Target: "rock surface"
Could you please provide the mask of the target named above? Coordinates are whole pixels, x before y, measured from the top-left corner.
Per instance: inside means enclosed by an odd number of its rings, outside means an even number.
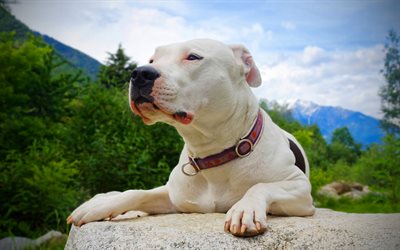
[[[84,225],[80,228],[72,226],[66,248],[67,249],[375,249],[400,249],[400,214],[353,214],[337,212],[326,209],[317,209],[316,214],[310,217],[278,217],[268,216],[268,231],[262,235],[251,238],[238,238],[223,232],[224,214],[179,214],[148,216],[128,220],[95,222]]]

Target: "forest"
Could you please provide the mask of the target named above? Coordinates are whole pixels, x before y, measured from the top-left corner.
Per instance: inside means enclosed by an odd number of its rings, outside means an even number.
[[[110,53],[107,62],[101,66],[95,81],[76,68],[63,69],[68,62],[60,56],[39,37],[32,35],[18,40],[13,32],[0,33],[0,234],[0,238],[12,235],[36,237],[52,229],[67,233],[69,229],[64,220],[76,206],[95,194],[114,190],[147,189],[165,184],[169,174],[177,161],[183,142],[174,128],[163,124],[145,126],[138,117],[133,116],[128,106],[127,87],[131,72],[136,66],[120,45],[115,53]],[[259,103],[278,125],[294,135],[306,150],[311,166],[311,180],[316,207],[326,207],[341,211],[363,213],[385,213],[400,212],[400,142],[398,126],[394,125],[399,120],[399,88],[400,84],[399,41],[396,32],[390,31],[388,38],[386,62],[382,64],[382,72],[389,83],[380,93],[385,114],[383,125],[387,132],[382,144],[370,146],[364,149],[356,143],[346,127],[338,128],[334,133],[330,144],[325,141],[316,125],[304,126],[290,117],[290,110],[277,104],[268,107],[264,102]],[[319,196],[316,191],[322,186],[337,180],[362,183],[373,191],[357,201],[347,198],[336,199]],[[397,96],[393,96],[393,89],[397,89]]]

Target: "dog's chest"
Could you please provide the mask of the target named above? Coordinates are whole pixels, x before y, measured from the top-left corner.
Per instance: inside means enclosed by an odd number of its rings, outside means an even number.
[[[184,181],[181,178],[179,185],[175,182],[170,182],[168,186],[170,194],[170,199],[180,212],[198,212],[202,213],[219,212],[225,212],[244,195],[247,188],[237,186],[237,187],[232,186],[228,179],[221,178],[217,183],[209,182],[201,178],[191,177],[191,179]]]
[[[173,201],[174,205],[182,212],[198,212],[202,213],[221,212],[225,212],[236,202],[240,199],[241,195],[236,195],[230,192],[222,192],[216,193],[208,191],[202,192],[195,192],[191,193],[187,192],[179,194],[179,198]]]

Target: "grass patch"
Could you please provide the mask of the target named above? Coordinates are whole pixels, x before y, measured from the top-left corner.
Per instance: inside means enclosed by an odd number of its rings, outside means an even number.
[[[339,211],[353,213],[400,213],[400,204],[393,204],[385,195],[381,194],[372,193],[367,195],[362,198],[358,199],[352,199],[347,197],[343,197],[338,199],[329,197],[321,196],[315,196],[315,205],[320,208],[327,208]]]
[[[53,239],[48,242],[47,242],[40,246],[36,247],[29,247],[25,250],[64,250],[68,237],[69,236],[65,235],[62,237],[58,237]]]

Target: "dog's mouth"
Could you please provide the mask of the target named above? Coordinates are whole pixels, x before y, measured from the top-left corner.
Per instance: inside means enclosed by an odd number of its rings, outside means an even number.
[[[194,115],[190,112],[180,111],[172,112],[167,109],[162,107],[161,105],[157,105],[155,102],[151,101],[144,97],[138,97],[135,101],[131,100],[130,105],[132,112],[142,118],[143,122],[146,124],[153,124],[153,119],[151,118],[161,113],[167,117],[184,125],[188,125],[193,121]]]
[[[192,113],[185,112],[183,111],[178,111],[173,114],[173,118],[177,121],[185,125],[187,125],[191,123],[194,117]]]

